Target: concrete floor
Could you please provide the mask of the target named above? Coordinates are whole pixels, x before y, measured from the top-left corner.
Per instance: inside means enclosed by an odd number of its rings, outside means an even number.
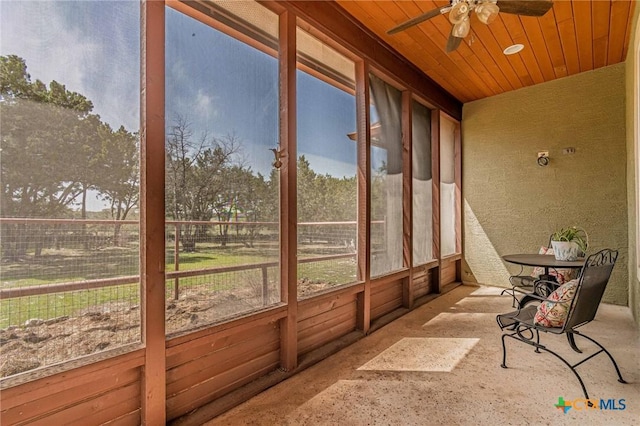
[[[615,399],[617,408],[623,408],[619,400],[624,399],[625,410],[586,410],[580,401],[566,413],[555,407],[560,397],[570,402],[583,397],[578,381],[568,368],[549,353],[536,353],[530,346],[508,339],[508,369],[501,368],[501,333],[495,321],[496,314],[512,311],[508,296],[499,296],[500,288],[461,286],[418,308],[334,355],[275,386],[211,421],[207,425],[548,425],[569,424],[592,425],[640,425],[640,338],[628,308],[602,304],[595,320],[580,330],[602,343],[615,357],[628,384],[618,383],[616,374],[606,355],[600,354],[578,368],[592,399]],[[564,337],[543,335],[541,341],[576,362],[579,358],[569,348]],[[587,353],[592,353],[593,344],[578,337],[577,344]]]

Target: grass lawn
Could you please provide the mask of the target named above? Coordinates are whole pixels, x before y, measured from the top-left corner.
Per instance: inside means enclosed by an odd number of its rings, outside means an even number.
[[[0,288],[4,289],[134,275],[139,275],[139,256],[137,244],[124,247],[112,247],[99,250],[86,251],[79,249],[43,250],[42,255],[37,257],[30,253],[19,261],[3,263],[0,272]],[[44,320],[66,316],[75,316],[92,309],[109,310],[135,307],[139,305],[139,284],[133,284],[7,299],[0,300],[0,328],[22,325],[31,318]],[[200,242],[193,253],[179,252],[179,267],[180,271],[241,265],[248,265],[278,261],[280,251],[277,243],[261,242],[251,249],[241,244],[222,246]],[[246,286],[261,288],[263,280],[261,268],[244,271],[210,274],[179,279],[180,291],[190,288],[201,288],[207,291],[227,291]],[[354,257],[299,264],[298,276],[301,282],[322,283],[337,285],[355,281],[356,268]],[[340,253],[341,248],[324,245],[303,246],[299,253],[302,258]],[[166,271],[175,271],[173,246],[167,243]],[[267,280],[272,287],[278,287],[278,268],[268,268]],[[167,300],[173,297],[174,279],[168,279],[166,289]]]

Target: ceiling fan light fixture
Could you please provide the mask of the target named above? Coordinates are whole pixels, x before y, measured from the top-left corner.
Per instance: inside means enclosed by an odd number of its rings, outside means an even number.
[[[458,38],[464,38],[469,34],[470,28],[470,24],[468,16],[461,21],[455,24],[453,27],[451,35]]]
[[[523,50],[524,49],[524,45],[520,44],[514,44],[504,49],[503,53],[506,55],[511,55],[519,52]]]
[[[497,18],[499,11],[499,6],[495,3],[490,1],[486,1],[478,5],[475,9],[476,14],[481,22],[485,24],[489,24],[493,22]]]
[[[554,5],[553,0],[449,0],[448,5],[443,5],[424,12],[388,30],[387,34],[392,35],[412,27],[430,19],[447,14],[452,26],[445,48],[447,53],[455,51],[460,45],[463,39],[467,37],[470,32],[470,16],[473,12],[478,16],[478,20],[485,24],[489,24],[496,19],[497,15],[503,13],[533,17],[541,17],[548,13]],[[504,50],[505,55],[517,53],[522,50],[523,45],[513,45]]]
[[[449,13],[449,21],[454,25],[458,24],[468,17],[469,11],[469,5],[464,1],[460,1],[452,7]]]

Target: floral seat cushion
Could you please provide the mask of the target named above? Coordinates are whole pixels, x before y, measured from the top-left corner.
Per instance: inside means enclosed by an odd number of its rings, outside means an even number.
[[[569,281],[575,277],[576,270],[572,269],[558,268],[549,268],[549,274],[555,277],[559,284],[563,284]],[[537,279],[540,275],[544,274],[544,267],[535,267],[532,272],[531,276]],[[548,248],[543,246],[540,247],[539,254],[554,255],[553,248]]]
[[[546,327],[562,327],[569,312],[570,305],[577,288],[578,280],[574,279],[562,285],[548,296],[547,301],[542,302],[538,307],[534,319],[534,324]]]

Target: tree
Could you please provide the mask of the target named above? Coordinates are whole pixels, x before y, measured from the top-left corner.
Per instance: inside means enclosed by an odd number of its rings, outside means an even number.
[[[315,173],[312,169],[308,160],[303,155],[299,157],[297,167],[297,183],[298,205],[298,221],[302,222],[317,221],[322,220],[322,211],[325,205],[324,194],[319,188],[322,177]]]
[[[80,200],[82,218],[86,218],[87,191],[101,187],[103,195],[125,210],[129,211],[138,199],[128,194],[133,186],[137,186],[137,157],[135,139],[122,128],[114,133],[109,126],[103,123],[98,115],[92,113],[93,103],[80,93],[70,91],[62,84],[54,80],[48,86],[38,79],[32,83],[25,60],[15,55],[0,56],[0,114],[2,118],[2,157],[0,201],[0,215],[7,217],[50,218],[67,217],[72,215],[71,207]],[[26,248],[25,242],[12,245],[3,244],[5,254],[13,257],[24,255]],[[117,175],[105,169],[110,157],[118,157],[110,162],[112,166],[119,162]],[[20,229],[4,229],[4,231],[21,233]],[[123,220],[127,213],[118,216]],[[36,255],[42,247],[36,247]]]
[[[386,162],[383,161],[380,167],[376,169],[372,175],[371,180],[371,214],[372,220],[384,220],[387,213],[386,200],[387,197],[386,192],[387,190],[386,186],[387,168]]]
[[[140,191],[139,190],[140,175],[139,170],[139,135],[127,131],[122,125],[115,133],[108,125],[103,123],[99,128],[99,132],[101,143],[101,154],[98,158],[100,173],[96,186],[104,201],[109,202],[111,217],[116,220],[125,220],[132,209],[138,205]],[[120,235],[120,225],[116,224],[113,237],[114,244],[119,245]]]
[[[25,217],[50,217],[63,214],[71,204],[85,189],[87,178],[91,173],[86,167],[98,153],[96,126],[100,117],[90,115],[93,105],[88,99],[79,93],[69,91],[62,85],[53,80],[48,88],[39,80],[31,82],[25,61],[16,55],[0,56],[0,112],[3,118],[2,137],[2,216]],[[80,169],[83,164],[86,170]]]
[[[25,61],[16,55],[0,56],[0,114],[3,119],[1,144],[2,155],[0,203],[1,215],[7,217],[53,217],[68,214],[68,208],[83,190],[71,165],[84,150],[69,149],[77,139],[84,121],[93,107],[90,101],[80,94],[68,91],[64,86],[52,80],[48,87],[39,80],[32,82]],[[25,225],[3,226],[3,255],[10,258],[22,257],[26,252],[27,242],[23,237],[25,233]],[[42,243],[37,243],[36,255],[40,254]]]
[[[220,138],[211,137],[204,131],[195,140],[190,121],[185,116],[176,116],[167,136],[166,145],[166,188],[167,212],[174,220],[185,221],[210,221],[214,214],[214,206],[220,202],[220,196],[224,187],[229,183],[225,182],[224,169],[231,166],[234,155],[239,152],[240,142],[236,135],[231,134]],[[206,226],[181,225],[181,240],[185,251],[194,251],[197,238],[205,236]]]
[[[241,212],[240,202],[240,198],[248,188],[249,178],[251,174],[250,170],[246,170],[241,166],[237,166],[228,167],[221,170],[221,175],[224,185],[220,187],[219,192],[213,204],[213,209],[219,222],[227,222],[219,224],[220,240],[221,246],[225,247],[229,240],[229,224],[233,218],[235,222],[238,222],[238,216]],[[238,226],[236,226],[236,233],[239,232]]]
[[[33,85],[30,80],[30,76],[27,72],[27,67],[25,61],[21,58],[15,55],[10,55],[6,56],[0,56],[0,92],[3,98],[2,101],[13,99],[29,99],[33,97]]]
[[[243,190],[239,193],[238,200],[240,208],[244,213],[247,221],[254,223],[248,226],[247,231],[249,239],[245,244],[249,247],[254,247],[255,239],[260,229],[255,223],[262,222],[278,222],[279,202],[279,196],[278,180],[277,176],[272,180],[267,182],[261,174],[254,175],[250,169],[246,169],[243,183]]]

